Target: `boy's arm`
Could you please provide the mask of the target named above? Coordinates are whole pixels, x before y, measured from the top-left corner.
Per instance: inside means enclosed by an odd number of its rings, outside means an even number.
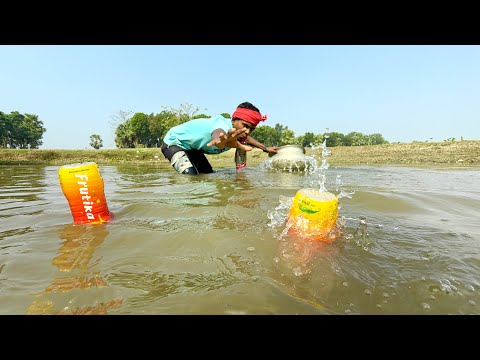
[[[277,153],[278,147],[274,146],[272,147],[268,147],[263,144],[249,135],[247,137],[247,144],[251,145],[258,148],[267,153],[271,156]]]

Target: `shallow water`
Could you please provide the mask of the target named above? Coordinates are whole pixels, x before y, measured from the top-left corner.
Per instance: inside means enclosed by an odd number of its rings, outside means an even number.
[[[240,171],[222,170],[210,175],[181,176],[168,167],[153,165],[100,166],[109,208],[114,215],[113,222],[101,225],[74,225],[68,204],[59,185],[58,166],[0,166],[0,313],[5,314],[55,314],[59,313],[130,314],[480,314],[480,308],[480,206],[480,168],[332,167],[326,170],[326,188],[337,195],[342,190],[353,195],[340,198],[339,214],[345,223],[341,237],[331,244],[305,243],[282,233],[285,227],[286,205],[299,189],[316,186],[318,174],[275,172],[259,167]]]

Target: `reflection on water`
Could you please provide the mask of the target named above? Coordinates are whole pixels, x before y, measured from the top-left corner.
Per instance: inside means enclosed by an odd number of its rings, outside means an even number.
[[[105,276],[96,271],[95,261],[91,261],[95,251],[103,242],[108,234],[106,224],[96,225],[86,224],[88,225],[66,225],[61,228],[59,236],[63,243],[58,252],[57,256],[53,258],[52,263],[61,271],[68,274],[63,276],[56,276],[43,292],[36,294],[37,299],[27,308],[27,314],[107,314],[109,309],[121,306],[123,299],[114,299],[103,302],[98,302],[94,305],[82,305],[77,303],[81,301],[78,295],[69,296],[60,309],[54,301],[48,299],[48,294],[58,294],[71,293],[78,289],[97,289],[108,286]]]
[[[97,225],[74,225],[58,181],[58,166],[0,166],[0,307],[2,314],[480,314],[480,234],[478,230],[480,191],[478,168],[341,167],[327,169],[324,186],[331,192],[348,194],[339,199],[339,220],[343,234],[332,244],[319,243],[288,235],[285,227],[288,210],[296,190],[318,184],[318,176],[310,173],[283,173],[267,171],[259,167],[240,171],[226,170],[195,176],[180,176],[171,169],[154,165],[100,166],[109,208],[116,215],[112,223]]]

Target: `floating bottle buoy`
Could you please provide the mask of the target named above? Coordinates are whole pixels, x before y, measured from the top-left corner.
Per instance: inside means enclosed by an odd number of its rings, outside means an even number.
[[[332,242],[338,238],[340,232],[336,224],[338,215],[338,197],[332,193],[308,188],[298,190],[294,198],[289,213],[288,223],[289,227],[289,233],[304,238],[328,242]]]
[[[68,201],[73,219],[75,224],[95,224],[107,222],[112,218],[112,214],[109,212],[104,192],[104,183],[99,171],[97,164],[93,162],[87,162],[61,166],[59,169],[59,178],[63,193]]]

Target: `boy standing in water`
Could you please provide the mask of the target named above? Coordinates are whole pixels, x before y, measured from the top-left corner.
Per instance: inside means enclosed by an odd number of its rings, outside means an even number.
[[[237,170],[246,166],[246,152],[252,150],[252,146],[259,148],[271,155],[277,154],[277,147],[267,147],[249,135],[255,129],[259,122],[267,119],[266,115],[261,115],[259,109],[247,101],[240,104],[232,115],[231,120],[220,115],[210,118],[195,119],[171,128],[164,137],[161,149],[163,154],[170,162],[177,172],[184,174],[212,173],[213,169],[204,154],[218,154],[236,147],[235,161]]]

